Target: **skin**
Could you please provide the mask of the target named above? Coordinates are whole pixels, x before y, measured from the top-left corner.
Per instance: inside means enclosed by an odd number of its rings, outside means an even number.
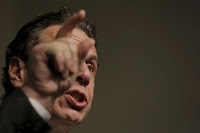
[[[51,112],[52,116],[51,122],[49,123],[55,127],[52,132],[56,132],[60,131],[61,132],[65,131],[65,132],[69,131],[72,127],[78,124],[85,118],[91,107],[92,102],[94,93],[94,89],[95,85],[94,82],[97,69],[97,54],[95,46],[93,44],[89,50],[84,62],[83,63],[80,71],[78,75],[77,74],[77,79],[74,81],[72,85],[66,92],[75,90],[85,94],[85,95],[87,99],[87,106],[80,110],[73,108],[68,104],[67,99],[67,95],[65,94],[56,99],[53,105],[49,110]],[[72,38],[78,42],[79,42],[88,38],[88,36],[81,30],[76,28],[72,31],[71,38]],[[57,31],[60,27],[61,26],[51,26],[44,31],[46,34],[46,39],[50,40],[53,38],[52,34]]]
[[[42,43],[35,46],[31,51],[28,63],[26,64],[18,58],[13,58],[9,67],[9,73],[11,82],[14,87],[20,88],[24,91],[27,96],[32,98],[36,100],[46,108],[49,110],[52,115],[52,120],[51,118],[50,123],[53,127],[52,132],[68,132],[71,128],[79,123],[84,119],[91,107],[94,91],[94,82],[97,69],[98,60],[95,45],[95,41],[87,36],[82,30],[76,28],[77,24],[81,22],[85,18],[85,13],[83,10],[72,16],[68,22],[63,25],[56,25],[46,28],[40,36]],[[73,107],[68,103],[69,99],[67,93],[71,91],[77,91],[85,95],[87,100],[87,104],[84,108],[78,109]],[[55,42],[59,48],[55,50]],[[49,64],[54,64],[50,67]],[[48,56],[49,54],[54,56]]]

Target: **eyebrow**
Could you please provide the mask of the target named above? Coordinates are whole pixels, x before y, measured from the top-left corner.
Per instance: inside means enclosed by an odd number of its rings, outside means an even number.
[[[97,56],[92,54],[93,55],[89,55],[88,57],[89,58],[85,60],[88,61],[94,60],[96,63],[98,68],[99,64],[98,66],[99,62],[98,64],[98,60]]]

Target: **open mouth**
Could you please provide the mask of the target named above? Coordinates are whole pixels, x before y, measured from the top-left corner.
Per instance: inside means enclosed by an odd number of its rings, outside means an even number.
[[[74,109],[76,109],[80,110],[86,107],[87,105],[87,99],[84,93],[82,93],[76,90],[72,91],[70,91],[66,93],[67,97],[67,101],[70,106]]]

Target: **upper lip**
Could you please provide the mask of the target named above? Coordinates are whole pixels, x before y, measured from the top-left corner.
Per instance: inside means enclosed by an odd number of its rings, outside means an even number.
[[[68,94],[73,95],[71,94],[76,93],[81,96],[81,101],[86,101],[87,104],[88,102],[86,95],[82,92],[81,92],[78,90],[70,90],[65,93]]]

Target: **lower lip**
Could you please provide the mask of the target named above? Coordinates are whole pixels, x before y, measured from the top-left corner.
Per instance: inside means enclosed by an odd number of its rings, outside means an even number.
[[[79,109],[82,109],[86,107],[87,106],[87,102],[85,100],[81,102],[76,101],[70,94],[67,94],[66,96],[67,100],[70,105],[75,107]]]

